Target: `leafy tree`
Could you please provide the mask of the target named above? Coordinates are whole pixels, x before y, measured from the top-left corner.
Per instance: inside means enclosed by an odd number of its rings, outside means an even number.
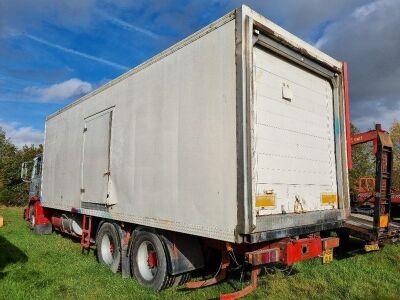
[[[358,179],[361,177],[375,177],[375,156],[374,158],[372,143],[362,144],[356,145],[352,147],[352,154],[353,166],[352,170],[349,170],[349,178],[350,192],[353,193],[357,191],[358,185]],[[353,135],[361,132],[351,123],[351,132]]]
[[[396,121],[394,121],[389,131],[393,145],[393,168],[392,187],[395,189],[400,190],[400,122]]]
[[[353,169],[349,171],[350,191],[354,193],[357,189],[358,183],[358,178],[363,177],[375,177],[375,158],[373,154],[372,144],[361,144],[352,148]],[[392,187],[400,191],[400,122],[394,121],[389,131],[390,136],[393,143],[393,168]],[[356,134],[360,131],[352,124],[351,126],[352,134]]]
[[[20,174],[21,166],[24,161],[30,161],[42,151],[42,146],[36,147],[34,145],[28,146],[26,145],[19,149],[8,139],[7,139],[4,131],[0,126],[0,204],[7,205],[22,205],[26,203],[28,196],[28,185],[20,180]]]
[[[8,163],[15,154],[17,149],[16,148],[10,141],[10,140],[6,138],[5,132],[0,126],[0,188],[11,184],[10,179],[7,175],[8,167]]]

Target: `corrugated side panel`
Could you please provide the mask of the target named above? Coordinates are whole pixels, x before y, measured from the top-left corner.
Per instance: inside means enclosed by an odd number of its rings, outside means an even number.
[[[304,69],[260,48],[254,48],[254,65],[255,123],[254,127],[255,141],[255,175],[257,212],[261,215],[265,215],[322,210],[337,208],[337,203],[321,203],[322,195],[327,202],[336,196],[337,188],[334,142],[333,113],[333,99],[332,88],[328,81]]]

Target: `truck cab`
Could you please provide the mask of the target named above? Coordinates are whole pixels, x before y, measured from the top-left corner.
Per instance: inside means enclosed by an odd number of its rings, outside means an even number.
[[[29,192],[28,205],[24,212],[24,219],[30,222],[31,228],[39,232],[40,227],[35,228],[37,221],[37,209],[42,210],[40,206],[41,183],[42,179],[42,154],[40,154],[31,161],[23,162],[21,168],[21,178],[24,182],[29,183]]]
[[[21,179],[25,182],[30,183],[29,192],[29,201],[31,201],[32,197],[36,197],[39,198],[40,196],[41,183],[42,163],[42,155],[39,155],[32,160],[33,161],[28,161],[23,163],[21,169]]]

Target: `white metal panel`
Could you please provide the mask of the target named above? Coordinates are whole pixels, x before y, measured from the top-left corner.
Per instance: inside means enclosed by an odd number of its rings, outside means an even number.
[[[267,191],[276,194],[276,206],[269,209],[261,209],[258,214],[276,214],[329,209],[336,208],[338,205],[327,205],[321,203],[321,194],[326,193],[337,193],[333,119],[333,100],[332,87],[328,81],[276,55],[257,47],[254,50],[254,65],[255,123],[254,127],[255,143],[255,173],[256,193],[260,195]]]
[[[107,202],[109,174],[110,135],[111,131],[112,111],[107,110],[107,111],[99,113],[85,120],[83,151],[82,176],[82,201],[87,202],[104,204]]]
[[[82,213],[224,240],[234,241],[237,222],[237,186],[236,127],[244,124],[236,124],[236,100],[235,55],[245,54],[245,41],[242,48],[236,47],[235,29],[239,37],[248,34],[235,27],[235,14],[231,13],[105,85],[50,116],[46,124],[42,201],[45,206],[68,210],[81,207],[80,198],[83,135],[81,131],[86,117],[108,107],[115,105],[111,145],[111,175],[109,203],[117,203],[107,212],[89,209],[80,209]],[[307,102],[304,98],[301,106],[296,107],[296,90],[285,91],[286,110],[292,103],[291,110],[284,111],[281,106],[267,104],[264,110],[268,113],[272,106],[276,113],[288,113],[291,120],[298,114],[306,113],[307,118],[301,118],[303,129],[314,133],[300,137],[288,121],[282,125],[289,126],[285,135],[276,134],[276,129],[258,131],[261,137],[265,136],[269,143],[258,143],[260,151],[277,156],[269,145],[287,143],[285,150],[295,145],[304,156],[309,159],[332,152],[329,143],[325,144],[314,138],[321,128],[314,125],[322,122],[318,116],[319,102]],[[342,64],[297,38],[258,14],[243,6],[240,10],[244,23],[249,17],[273,30],[275,35],[299,49],[304,49],[313,57],[339,69]],[[308,176],[297,176],[297,184],[283,190],[294,195],[300,186],[303,195],[312,194],[313,190],[307,190]],[[325,185],[326,177],[318,178],[314,177],[314,184]],[[324,94],[323,85],[318,84],[314,92]],[[259,117],[268,119],[269,115],[260,109]],[[271,93],[275,92],[282,96],[282,90],[268,89]],[[287,172],[285,180],[295,175]],[[241,81],[244,90],[249,82]],[[270,122],[259,126],[271,127]],[[244,97],[244,103],[253,101]],[[279,155],[292,155],[283,151]],[[243,71],[247,68],[243,59]],[[296,74],[298,68],[290,70]],[[276,185],[276,191],[283,187]],[[263,189],[261,182],[259,192]],[[313,162],[311,169],[316,168]],[[260,153],[260,161],[264,159]]]
[[[151,62],[141,69],[116,81],[107,88],[93,94],[52,116],[47,122],[42,198],[45,206],[68,210],[81,207],[80,198],[83,136],[82,132],[85,118],[114,105],[111,138],[109,202],[117,202],[108,212],[80,210],[88,213],[114,219],[234,242],[237,222],[236,127],[235,21],[222,21],[217,25],[209,27],[166,55]]]

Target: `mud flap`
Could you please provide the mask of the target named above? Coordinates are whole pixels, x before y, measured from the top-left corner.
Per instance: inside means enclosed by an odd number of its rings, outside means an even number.
[[[131,235],[129,231],[122,230],[121,243],[121,273],[123,278],[128,278],[132,277],[130,260],[129,253],[129,247],[130,243]]]
[[[158,235],[163,243],[164,248],[167,255],[168,263],[168,270],[170,275],[176,275],[189,272],[204,266],[204,259],[200,242],[197,238],[189,235],[170,232],[159,232]]]
[[[122,278],[128,278],[132,277],[130,259],[129,255],[130,253],[129,249],[131,242],[131,232],[122,228],[121,227],[121,226],[116,223],[113,224],[116,228],[119,234],[120,240],[120,245],[119,245],[121,253],[121,258],[120,267]]]

